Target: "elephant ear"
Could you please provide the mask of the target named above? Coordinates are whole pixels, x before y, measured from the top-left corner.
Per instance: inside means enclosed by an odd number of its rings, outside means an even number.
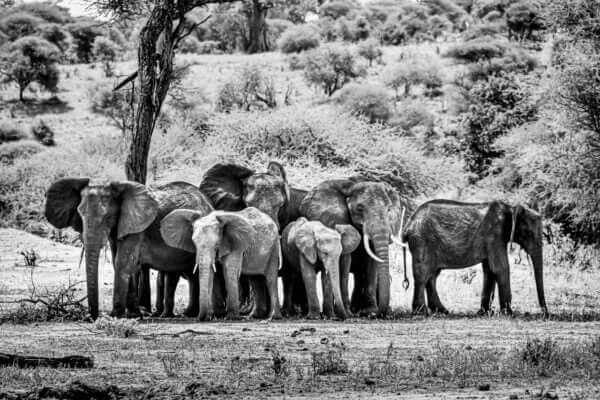
[[[192,238],[193,234],[193,222],[202,217],[201,213],[197,211],[185,209],[178,209],[171,212],[161,220],[160,229],[162,237],[166,244],[172,247],[181,249],[191,253],[195,253],[196,249]]]
[[[44,213],[47,220],[58,229],[62,229],[70,226],[75,230],[81,233],[83,229],[81,217],[76,209],[81,201],[81,190],[88,186],[90,180],[87,178],[65,178],[54,182],[48,189],[46,193],[46,200]]]
[[[216,210],[237,211],[244,209],[246,206],[243,200],[244,182],[247,178],[254,174],[254,171],[242,166],[235,164],[216,164],[206,172],[200,186],[200,190],[211,200]]]
[[[359,245],[361,240],[361,236],[357,229],[351,225],[347,224],[336,224],[335,229],[341,234],[342,254],[349,254],[353,252]]]
[[[312,264],[316,263],[317,259],[316,242],[314,232],[310,229],[299,227],[296,231],[294,241],[296,246],[307,260]]]
[[[253,245],[255,239],[258,235],[257,231],[252,226],[248,220],[244,217],[230,212],[220,213],[216,215],[217,220],[221,223],[223,230],[223,240],[220,249],[220,257],[233,251],[245,251]]]
[[[120,211],[117,236],[120,239],[127,235],[141,232],[148,228],[158,215],[158,210],[159,206],[158,202],[145,185],[136,182],[128,181],[112,182],[110,185],[115,197],[120,200]]]
[[[316,220],[320,221],[327,226],[332,227],[336,224],[347,224],[351,223],[351,219],[348,208],[346,198],[350,196],[355,183],[351,180],[347,179],[342,179],[338,180],[331,180],[325,181],[315,187],[305,195],[300,205],[300,214],[311,220]]]

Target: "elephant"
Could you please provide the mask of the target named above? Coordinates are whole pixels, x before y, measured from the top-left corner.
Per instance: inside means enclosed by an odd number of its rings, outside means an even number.
[[[293,309],[293,283],[302,280],[308,303],[308,318],[313,319],[319,318],[320,312],[316,289],[316,273],[321,271],[321,280],[323,288],[323,312],[326,317],[331,318],[335,315],[342,320],[347,317],[340,289],[339,263],[341,254],[351,254],[360,244],[361,237],[358,231],[350,225],[336,225],[334,229],[329,228],[318,221],[310,221],[302,217],[287,226],[282,232],[281,243],[284,262],[281,273],[284,286],[284,295],[287,299],[286,304]],[[286,310],[288,315],[293,314],[293,310]]]
[[[90,316],[95,320],[98,316],[98,262],[100,250],[108,240],[112,254],[115,273],[112,316],[123,316],[127,310],[127,316],[140,316],[135,278],[142,265],[162,271],[184,273],[190,280],[190,301],[185,315],[192,315],[198,311],[198,279],[193,279],[194,253],[171,247],[164,242],[160,233],[160,220],[174,209],[185,206],[204,216],[214,210],[210,202],[196,186],[183,182],[174,182],[151,188],[132,181],[113,181],[105,184],[91,185],[89,178],[65,178],[54,182],[46,192],[45,215],[47,220],[58,229],[70,227],[82,234],[85,254],[87,289]],[[165,312],[172,313],[172,303],[165,305]]]
[[[289,222],[293,221],[300,217],[299,208],[301,202],[307,191],[289,186],[285,169],[281,164],[272,161],[268,164],[266,172],[260,172],[235,164],[216,164],[206,172],[199,187],[211,200],[217,210],[232,211],[239,211],[247,207],[254,207],[270,216],[277,224],[281,232]],[[248,283],[245,277],[242,277],[240,299],[245,304],[243,308],[244,312],[248,311],[252,303]],[[299,286],[294,289],[296,293],[294,297],[297,303],[306,304],[303,288]]]
[[[316,220],[333,229],[337,224],[348,224],[354,226],[363,237],[363,246],[359,246],[351,255],[342,255],[340,263],[340,273],[342,298],[347,313],[357,312],[363,315],[376,315],[385,316],[389,309],[390,290],[389,253],[388,247],[391,239],[398,235],[399,229],[401,210],[405,205],[393,187],[387,183],[371,181],[366,178],[358,176],[345,179],[326,180],[315,187],[303,198],[300,207],[300,214],[310,220]],[[351,302],[348,297],[348,280],[350,271],[354,274],[354,289]]]
[[[492,295],[497,283],[499,290],[499,301],[501,310],[507,313],[511,313],[510,269],[506,247],[509,242],[516,242],[531,256],[537,292],[538,301],[544,315],[549,315],[544,296],[543,271],[542,218],[538,213],[521,204],[511,205],[502,201],[495,201],[480,203],[468,203],[439,199],[423,203],[409,219],[401,239],[410,249],[413,261],[414,293],[412,306],[413,312],[428,312],[425,302],[425,289],[429,307],[433,312],[448,313],[439,298],[436,287],[436,280],[442,269],[460,269],[482,263],[483,269],[483,286],[480,312],[485,313],[489,312]]]
[[[235,319],[239,317],[239,282],[242,275],[248,276],[254,288],[266,286],[267,298],[262,290],[256,290],[256,305],[250,317],[263,317],[259,312],[264,308],[268,308],[268,319],[281,318],[278,295],[278,273],[281,261],[281,252],[278,229],[274,221],[266,214],[253,207],[249,207],[237,212],[214,211],[206,216],[194,210],[181,209],[173,211],[162,220],[160,231],[165,241],[171,246],[190,252],[195,252],[200,285],[199,312],[198,316],[201,321],[212,317],[213,309],[212,301],[214,274],[217,270],[216,261],[221,266],[226,290],[226,310],[228,318]]]

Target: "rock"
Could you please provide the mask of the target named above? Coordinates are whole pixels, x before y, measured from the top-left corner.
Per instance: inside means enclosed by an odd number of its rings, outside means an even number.
[[[329,341],[329,339],[325,337],[323,338],[321,338],[320,343],[323,344],[327,344]]]
[[[509,400],[517,400],[519,399],[518,395],[514,394],[512,394],[509,396]]]
[[[300,335],[301,333],[300,331],[296,330],[291,334],[291,337],[296,337]]]

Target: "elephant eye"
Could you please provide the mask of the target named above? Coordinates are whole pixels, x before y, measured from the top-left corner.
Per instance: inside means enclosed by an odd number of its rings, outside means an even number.
[[[363,204],[360,204],[356,205],[355,209],[356,211],[361,213],[364,212],[365,208]]]

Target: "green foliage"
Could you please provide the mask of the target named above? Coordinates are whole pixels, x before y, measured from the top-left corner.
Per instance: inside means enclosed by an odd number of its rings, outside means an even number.
[[[114,42],[110,39],[103,36],[99,36],[95,38],[93,45],[92,50],[93,59],[97,61],[106,62],[113,62],[117,60],[118,54],[120,49],[118,44]]]
[[[235,108],[247,111],[254,109],[275,108],[277,104],[274,80],[264,74],[261,66],[257,65],[246,65],[239,70],[231,81],[225,83],[219,91],[216,102],[216,109],[220,112],[230,112]]]
[[[17,141],[25,139],[27,135],[26,131],[19,125],[13,121],[6,119],[0,121],[0,144],[4,144],[2,143]]]
[[[507,51],[507,45],[502,41],[488,37],[481,37],[457,44],[449,48],[442,56],[453,58],[459,61],[468,62],[477,62],[483,60],[488,60],[496,57],[500,57],[505,55]]]
[[[382,86],[373,84],[361,84],[351,83],[342,88],[335,96],[335,100],[351,113],[355,115],[363,116],[371,123],[377,122],[382,123],[387,122],[392,114],[391,99],[386,88]]]
[[[277,44],[283,33],[294,26],[294,24],[288,20],[284,19],[267,19],[267,27],[268,43],[273,44]]]
[[[383,51],[381,46],[378,40],[374,39],[368,39],[359,43],[357,50],[359,56],[366,58],[369,62],[369,66],[372,66],[373,61],[380,61],[383,55]]]
[[[469,111],[463,118],[464,131],[460,138],[468,171],[481,177],[487,173],[489,167],[494,159],[501,156],[502,152],[494,146],[495,141],[513,128],[534,120],[537,116],[537,108],[530,100],[530,94],[522,88],[519,81],[513,75],[502,74],[498,76],[492,76],[487,80],[476,83],[468,93]]]
[[[442,81],[439,75],[439,69],[435,63],[427,62],[424,60],[416,60],[409,62],[402,62],[387,68],[383,74],[384,83],[391,88],[395,90],[397,99],[399,96],[399,91],[403,86],[404,90],[404,97],[410,95],[411,86],[423,84],[429,94],[438,90],[442,85]]]
[[[23,141],[0,144],[0,165],[4,166],[14,164],[15,160],[28,158],[44,150],[43,146],[37,142],[32,140],[21,140]]]
[[[463,37],[465,41],[468,41],[479,38],[484,37],[487,39],[492,38],[496,39],[503,31],[506,25],[502,22],[481,22],[481,23],[474,25],[468,30],[464,32]]]
[[[550,24],[553,29],[563,32],[570,37],[574,43],[586,42],[591,43],[596,50],[600,49],[600,10],[596,0],[574,0],[568,1],[554,0],[550,0],[546,6],[547,12],[545,16],[546,21]]]
[[[34,34],[38,26],[45,22],[40,18],[24,12],[19,13],[15,13],[4,17],[0,20],[0,31],[7,35],[10,41],[14,41],[22,37]]]
[[[66,28],[70,33],[73,39],[74,50],[78,61],[84,63],[88,63],[92,61],[93,57],[93,47],[95,39],[99,36],[102,36],[105,32],[103,27],[96,21],[87,21],[83,20],[66,25]]]
[[[19,86],[20,92],[19,98],[23,101],[23,95],[24,91],[31,83],[36,82],[44,88],[51,91],[55,91],[59,78],[59,74],[57,63],[60,58],[60,50],[53,44],[43,39],[33,36],[26,36],[10,44],[7,49],[6,53],[0,55],[0,62],[5,72],[4,82],[15,82]]]
[[[506,11],[506,22],[509,29],[509,36],[519,40],[529,39],[529,40],[537,38],[533,33],[540,30],[544,29],[544,22],[541,15],[542,11],[542,6],[533,0],[521,0],[512,4]]]
[[[358,77],[364,75],[365,71],[357,63],[356,56],[345,46],[338,44],[328,44],[322,46],[307,53],[304,63],[304,75],[307,81],[311,84],[322,89],[326,95],[330,96],[335,92],[343,87],[345,84]]]
[[[44,39],[58,47],[62,52],[66,51],[69,45],[70,39],[70,35],[61,25],[54,23],[45,23],[40,25],[36,29],[36,35],[38,35]]]
[[[114,125],[120,129],[124,137],[133,130],[134,116],[134,111],[135,103],[133,102],[131,90],[127,89],[116,91],[104,84],[100,84],[90,90],[89,94],[91,101],[91,108],[93,112],[103,115],[109,118]]]
[[[315,27],[311,25],[306,24],[304,25],[297,25],[285,31],[282,35],[278,42],[278,46],[281,52],[288,54],[289,53],[296,53],[318,47],[320,42],[319,34]]]
[[[457,25],[466,14],[464,9],[458,5],[456,3],[454,0],[423,0],[423,4],[427,6],[429,10],[429,14],[436,15],[445,16],[453,25]]]
[[[23,2],[14,6],[3,12],[4,15],[9,15],[19,13],[26,13],[37,17],[49,23],[64,24],[73,20],[69,12],[68,8],[59,6],[57,4],[50,2],[44,1],[42,2]]]
[[[538,65],[538,61],[534,56],[522,49],[518,48],[510,48],[504,56],[491,58],[490,60],[480,62],[469,65],[469,69],[468,76],[471,81],[475,81],[483,79],[487,79],[488,76],[494,75],[498,75],[502,73],[522,73],[526,74],[534,70]]]
[[[200,54],[201,46],[200,41],[196,37],[192,36],[188,36],[179,43],[178,47],[178,51],[184,54]]]
[[[348,1],[342,0],[328,0],[319,7],[319,15],[324,18],[329,18],[336,19],[347,16],[351,13],[354,8],[354,5]]]
[[[435,122],[435,114],[429,110],[427,105],[421,102],[406,101],[399,107],[395,118],[390,122],[408,132],[412,131],[414,128],[421,127],[427,130],[432,130]]]

